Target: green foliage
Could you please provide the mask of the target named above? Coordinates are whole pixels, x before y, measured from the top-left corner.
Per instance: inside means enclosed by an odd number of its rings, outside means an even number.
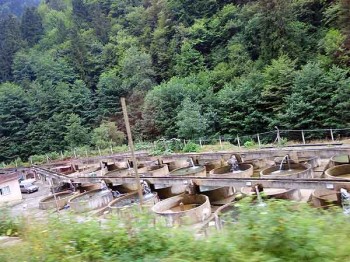
[[[285,0],[234,1],[174,0],[161,1],[59,0],[42,1],[38,7],[38,0],[5,0],[0,2],[0,80],[7,88],[0,87],[0,161],[12,161],[18,157],[26,160],[29,156],[64,151],[70,146],[90,146],[91,142],[84,134],[79,142],[65,126],[72,113],[80,117],[80,126],[84,132],[100,125],[103,120],[115,122],[119,129],[124,128],[119,98],[125,97],[128,103],[131,127],[135,138],[153,141],[162,137],[170,138],[177,137],[191,138],[220,136],[252,135],[270,130],[275,126],[291,129],[345,127],[349,122],[349,92],[350,30],[349,1]]]
[[[182,151],[186,153],[189,152],[199,152],[200,150],[200,145],[197,144],[191,141],[189,141],[189,143],[188,141],[184,147],[183,147]]]
[[[155,141],[153,145],[153,149],[151,152],[152,155],[165,155],[173,153],[181,152],[182,151],[184,147],[184,143],[179,139],[171,139],[169,140],[161,139],[156,141]]]
[[[102,122],[100,126],[94,129],[92,132],[91,140],[93,145],[98,148],[103,149],[108,148],[112,146],[120,145],[124,142],[125,138],[125,134],[117,129],[116,124],[113,122]]]
[[[19,222],[11,217],[9,214],[8,210],[2,207],[0,207],[0,236],[18,236],[19,231],[20,227],[19,226]]]
[[[207,119],[203,116],[201,112],[201,108],[199,104],[191,101],[190,98],[185,98],[181,105],[182,109],[179,112],[177,116],[178,136],[184,138],[198,138],[204,136],[208,126]]]
[[[102,224],[95,219],[77,222],[75,218],[65,217],[64,219],[50,218],[47,223],[31,221],[23,231],[24,242],[19,245],[4,248],[0,247],[0,260],[5,262],[10,261],[21,261],[27,259],[28,254],[31,254],[31,261],[146,261],[292,261],[346,261],[348,257],[349,235],[348,219],[337,208],[325,211],[315,209],[292,202],[282,201],[268,201],[266,207],[251,206],[250,200],[235,205],[234,223],[230,223],[232,219],[232,215],[225,216],[225,228],[219,232],[212,232],[207,236],[199,237],[193,230],[185,227],[177,228],[166,228],[160,223],[153,225],[151,215],[144,213],[140,214],[136,209],[128,219],[113,216]]]
[[[248,148],[252,148],[256,146],[256,145],[255,141],[251,140],[247,140],[249,141],[244,142],[244,147]]]
[[[75,114],[71,114],[68,119],[67,122],[66,127],[67,131],[65,136],[64,138],[68,145],[73,148],[81,146],[87,144],[89,140],[89,130],[86,128],[82,126],[80,117],[79,116]]]

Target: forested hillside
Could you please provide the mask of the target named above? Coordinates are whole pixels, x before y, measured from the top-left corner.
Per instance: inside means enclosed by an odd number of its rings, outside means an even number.
[[[88,145],[94,147],[120,143],[123,139],[123,122],[119,99],[124,95],[127,99],[134,135],[139,139],[153,140],[159,137],[199,138],[204,136],[250,134],[271,130],[274,126],[303,129],[327,127],[344,127],[350,124],[350,81],[348,67],[350,63],[350,0],[330,1],[318,0],[78,0],[43,0],[38,7],[27,8],[21,16],[1,15],[0,34],[0,161],[8,161],[17,157],[25,158],[30,155],[63,150],[67,148]]]
[[[0,16],[4,16],[9,14],[13,14],[17,16],[21,16],[24,10],[28,7],[33,7],[37,6],[40,2],[40,0],[0,0]]]

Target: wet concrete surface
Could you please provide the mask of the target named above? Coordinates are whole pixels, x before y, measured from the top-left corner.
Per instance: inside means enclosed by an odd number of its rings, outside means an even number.
[[[47,211],[39,209],[39,203],[41,199],[49,195],[50,195],[50,189],[49,185],[43,184],[39,181],[38,180],[35,184],[39,187],[39,191],[28,194],[26,193],[22,193],[23,198],[21,202],[17,204],[12,206],[9,208],[10,214],[11,216],[15,217],[22,216],[26,216],[30,215],[36,217],[42,217],[46,215]]]

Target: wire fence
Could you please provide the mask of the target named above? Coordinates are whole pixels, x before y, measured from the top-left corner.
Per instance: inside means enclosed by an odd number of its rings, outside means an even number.
[[[260,148],[276,146],[292,146],[317,144],[333,144],[344,143],[348,139],[350,144],[350,128],[334,129],[323,129],[301,130],[292,130],[276,129],[277,130],[259,133],[251,135],[221,136],[217,138],[209,138],[191,139],[183,140],[185,145],[190,141],[200,145],[201,147],[209,145],[219,144],[223,149],[225,142],[238,147],[258,147]]]
[[[340,128],[318,129],[306,130],[280,129],[276,128],[276,130],[249,135],[241,135],[229,136],[229,135],[206,138],[194,139],[175,139],[185,145],[190,142],[196,143],[204,150],[233,150],[236,148],[263,148],[283,146],[321,145],[346,143],[350,143],[350,128]],[[129,152],[129,149],[127,145],[116,147],[111,147],[103,149],[97,148],[93,149],[89,147],[75,148],[61,152],[53,152],[41,155],[37,155],[31,156],[28,160],[29,164],[42,163],[47,163],[58,160],[103,156]],[[150,152],[156,148],[156,141],[152,142],[139,142],[135,143],[135,149],[139,151]],[[0,163],[0,167],[12,166],[16,167],[21,165],[21,159],[14,159],[10,164]],[[161,139],[163,142],[172,140]]]

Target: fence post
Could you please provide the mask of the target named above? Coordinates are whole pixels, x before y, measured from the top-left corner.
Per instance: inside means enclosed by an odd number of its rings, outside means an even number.
[[[258,133],[257,136],[257,137],[259,148],[261,148],[261,143],[260,138]]]
[[[305,146],[306,143],[304,134],[304,130],[300,131],[302,132],[302,137],[303,143]]]
[[[199,138],[200,147],[202,148],[203,147],[202,142],[201,138],[200,140]]]
[[[15,160],[15,167],[17,168],[18,167],[17,160],[16,158]]]
[[[222,143],[221,136],[219,136],[219,140],[221,151],[223,148]]]
[[[61,150],[61,160],[65,159],[64,158],[63,152]]]
[[[99,154],[101,157],[101,151],[99,145],[98,148]]]
[[[73,151],[74,153],[74,157],[77,158],[76,152],[76,148],[75,147]]]
[[[330,131],[332,142],[334,142],[333,130],[331,128]]]
[[[49,162],[49,158],[47,154],[46,153],[46,158],[48,164]]]
[[[277,140],[279,145],[281,144],[281,140],[280,142],[281,139],[280,135],[280,131],[276,125],[275,128],[277,131]]]
[[[241,146],[239,136],[237,134],[237,140],[239,149],[241,149]]]

